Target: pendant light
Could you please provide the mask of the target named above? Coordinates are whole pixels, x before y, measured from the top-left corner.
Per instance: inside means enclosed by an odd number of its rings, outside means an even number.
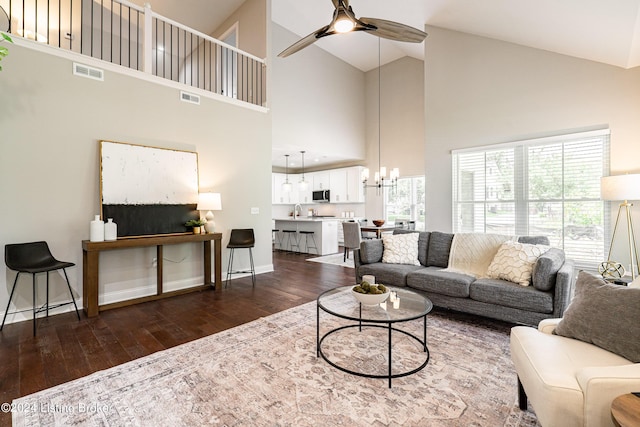
[[[285,171],[286,175],[285,181],[282,185],[282,191],[286,193],[291,192],[292,188],[292,184],[290,182],[289,184],[288,175],[288,162],[289,154],[285,155],[286,161],[286,167]]]
[[[299,190],[304,191],[308,190],[308,182],[305,181],[304,170],[304,157],[305,151],[300,151],[302,158],[302,176],[300,181],[299,182]]]
[[[389,179],[387,179],[387,168],[381,165],[381,62],[380,39],[378,39],[378,54],[379,58],[378,77],[378,94],[379,98],[378,103],[378,171],[374,173],[374,184],[368,184],[370,176],[370,172],[368,168],[364,168],[362,172],[362,180],[364,188],[375,187],[377,196],[381,194],[381,189],[385,188],[389,188],[396,192],[397,186],[397,181],[399,177],[399,169],[395,168],[391,169]]]

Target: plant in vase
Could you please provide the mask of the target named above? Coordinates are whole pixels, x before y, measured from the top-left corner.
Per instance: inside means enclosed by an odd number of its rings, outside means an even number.
[[[13,43],[13,42],[10,36],[2,32],[0,32],[0,42],[3,41],[7,41],[11,43]],[[5,46],[0,46],[0,60],[1,60],[8,55],[8,48],[4,47]],[[0,65],[0,70],[1,72],[2,68]]]
[[[189,227],[193,229],[193,233],[196,234],[200,234],[201,232],[201,228],[205,223],[206,221],[202,219],[194,219],[187,221],[185,224],[186,227]]]

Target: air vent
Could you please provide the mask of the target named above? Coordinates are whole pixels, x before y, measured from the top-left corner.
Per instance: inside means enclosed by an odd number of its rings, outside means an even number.
[[[104,72],[103,70],[91,67],[81,64],[77,63],[73,63],[73,74],[79,76],[93,79],[103,81],[104,79]]]
[[[192,103],[198,105],[200,104],[200,97],[197,95],[182,91],[180,93],[180,98],[182,101]]]

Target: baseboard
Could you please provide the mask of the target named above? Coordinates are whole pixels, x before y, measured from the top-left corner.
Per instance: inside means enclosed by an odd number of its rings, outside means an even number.
[[[156,294],[156,284],[140,283],[140,281],[128,281],[126,282],[118,282],[118,284],[129,287],[125,290],[115,291],[99,295],[99,304],[103,305]],[[174,281],[164,283],[164,291],[173,291],[185,289],[202,285],[202,278],[191,278],[187,279]],[[14,313],[10,312],[4,325],[32,320],[33,315],[30,307]],[[75,311],[70,299],[63,301],[51,301],[51,305],[68,303],[70,304],[49,310],[49,315],[51,316]],[[267,265],[257,266],[255,270],[257,275],[274,271],[273,263]],[[75,299],[79,310],[82,311],[82,296]],[[249,274],[234,274],[231,280],[251,275]],[[226,277],[226,271],[221,271],[223,283]],[[38,313],[39,320],[43,313]],[[3,311],[0,316],[5,316]]]

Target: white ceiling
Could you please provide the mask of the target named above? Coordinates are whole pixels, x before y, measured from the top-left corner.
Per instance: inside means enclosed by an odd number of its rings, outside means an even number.
[[[640,67],[640,0],[373,0],[351,0],[350,3],[357,17],[370,17],[392,20],[423,30],[425,24],[496,39],[625,68]],[[154,11],[208,34],[217,27],[246,0],[133,0],[138,6],[150,1]],[[271,0],[273,21],[303,38],[331,21],[333,9],[332,0]],[[313,44],[363,71],[368,71],[378,66],[378,38],[361,32],[326,37]],[[394,42],[382,39],[381,62],[385,64],[405,56],[424,59],[424,44],[429,42],[429,37],[421,44]],[[310,167],[350,160],[308,151],[305,155],[305,166]],[[285,167],[284,152],[273,152],[272,165]],[[300,167],[300,153],[292,150],[289,165],[296,170]],[[288,46],[272,46],[276,54]],[[304,49],[294,55],[306,55]]]
[[[626,68],[632,68],[640,65],[640,0],[398,0],[351,0],[350,3],[357,17],[367,17],[380,18],[400,22],[423,30],[425,24],[487,37]],[[272,0],[272,21],[303,37],[330,22],[333,9],[332,0]],[[369,34],[356,33],[325,37],[314,44],[364,71],[378,67],[377,38]],[[383,64],[407,55],[421,60],[424,55],[424,45],[385,41],[382,48]]]

